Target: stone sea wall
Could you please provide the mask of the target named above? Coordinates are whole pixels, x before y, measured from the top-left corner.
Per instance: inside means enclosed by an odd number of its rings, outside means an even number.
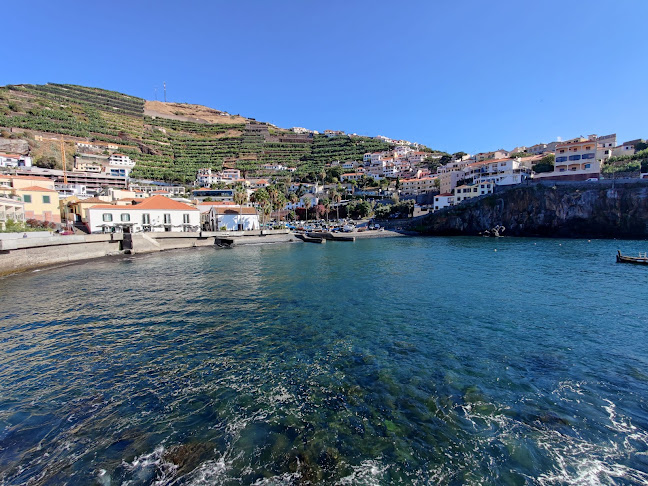
[[[594,183],[567,185],[534,184],[516,187],[506,191],[482,197],[477,200],[436,212],[414,223],[417,230],[426,235],[475,235],[500,225],[506,228],[504,236],[570,237],[577,238],[648,238],[648,185],[638,182],[634,184],[619,184],[615,185]]]
[[[163,232],[165,233],[103,234],[35,237],[31,235],[27,238],[17,238],[0,240],[0,276],[52,265],[127,253],[132,254],[148,253],[176,249],[200,247],[216,247],[221,243],[231,246],[254,244],[283,243],[295,241],[293,234],[287,230],[268,230],[259,235],[259,232],[239,232],[225,233],[221,232],[185,233]]]

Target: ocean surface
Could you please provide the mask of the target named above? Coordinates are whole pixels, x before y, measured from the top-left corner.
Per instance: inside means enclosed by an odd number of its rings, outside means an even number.
[[[631,254],[648,250],[648,241],[451,238],[400,238],[331,243],[325,245],[293,244],[173,251],[152,255],[109,258],[0,278],[0,484],[138,485],[359,484],[485,484],[577,485],[648,484],[648,268],[615,263],[616,249]]]

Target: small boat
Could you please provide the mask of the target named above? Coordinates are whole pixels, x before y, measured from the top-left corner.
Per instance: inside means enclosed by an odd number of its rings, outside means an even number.
[[[305,234],[296,234],[295,236],[305,242],[316,243],[317,243],[321,244],[326,243],[326,239],[319,237],[312,237]]]
[[[626,256],[621,254],[620,250],[618,250],[617,257],[617,263],[624,263],[643,264],[648,265],[648,253],[646,252],[642,253],[640,252],[638,257]]]

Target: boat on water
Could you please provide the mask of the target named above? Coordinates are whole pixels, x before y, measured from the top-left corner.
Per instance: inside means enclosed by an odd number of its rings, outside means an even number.
[[[622,253],[618,249],[617,258],[617,263],[624,263],[643,264],[648,265],[648,252],[640,253],[638,257],[628,256],[620,254]]]
[[[313,243],[317,243],[321,244],[326,243],[326,239],[319,237],[313,237],[306,234],[296,234],[295,236],[305,242]]]

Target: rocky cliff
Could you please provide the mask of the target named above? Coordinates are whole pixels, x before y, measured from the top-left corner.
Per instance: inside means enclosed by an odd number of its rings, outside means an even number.
[[[516,187],[507,191],[487,196],[461,205],[436,212],[423,219],[417,228],[422,234],[435,235],[476,235],[483,231],[502,225],[506,227],[505,236],[529,236],[591,238],[648,238],[648,184],[638,183],[610,185],[599,183],[554,186],[537,184]]]

